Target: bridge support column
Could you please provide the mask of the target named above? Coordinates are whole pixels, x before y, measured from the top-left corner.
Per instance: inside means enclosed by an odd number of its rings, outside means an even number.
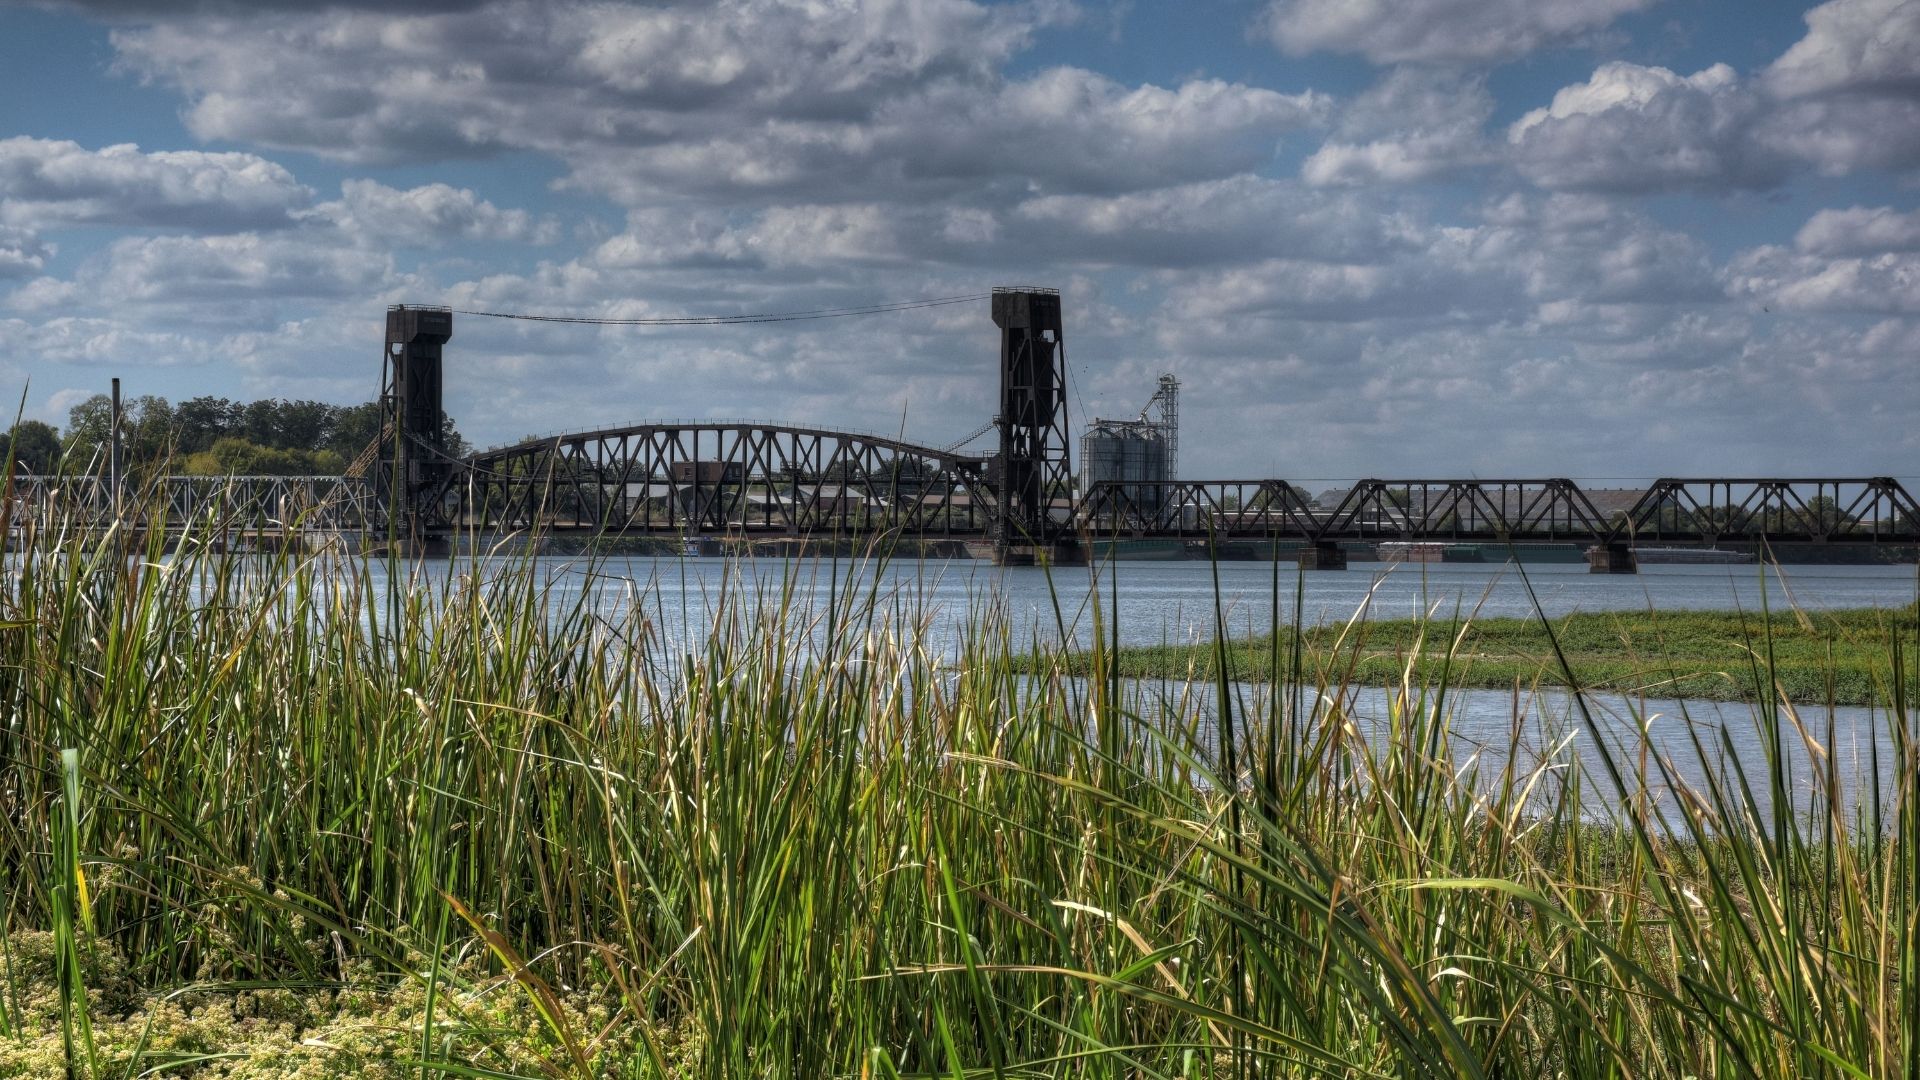
[[[1347,553],[1338,542],[1326,542],[1316,541],[1310,545],[1301,547],[1299,557],[1300,564],[1304,569],[1315,570],[1343,570],[1347,568]]]
[[[1086,565],[1088,561],[1087,549],[1075,539],[1063,539],[1047,544],[997,544],[994,553],[994,565],[999,566],[1028,566],[1045,565],[1057,567]]]
[[[384,441],[374,476],[377,493],[388,516],[387,541],[396,554],[432,556],[448,552],[451,529],[443,499],[454,474],[455,459],[447,452],[442,404],[442,350],[452,333],[451,312],[448,308],[393,306],[388,311],[382,394]]]
[[[1585,551],[1590,574],[1637,574],[1637,562],[1631,549],[1624,543],[1609,543],[1591,546]]]
[[[1033,288],[995,288],[990,312],[1001,333],[999,452],[988,468],[997,497],[991,531],[995,544],[995,562],[1001,565],[1030,565],[1036,557],[1051,557],[1062,542],[1071,543],[1072,490],[1060,296],[1057,290]]]

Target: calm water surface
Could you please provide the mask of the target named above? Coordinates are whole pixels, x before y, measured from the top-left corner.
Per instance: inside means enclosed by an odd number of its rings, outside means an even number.
[[[800,582],[802,602],[821,608],[833,582],[855,579],[863,590],[877,583],[878,595],[899,600],[932,617],[933,640],[946,645],[977,602],[1003,602],[1017,632],[1057,642],[1062,624],[1083,645],[1093,625],[1091,595],[1097,584],[1102,608],[1111,614],[1115,595],[1122,644],[1186,643],[1213,639],[1217,606],[1231,636],[1264,631],[1274,622],[1275,563],[1221,562],[1216,595],[1214,567],[1204,562],[1142,562],[1065,569],[997,568],[978,560],[897,562],[879,570],[855,561],[689,558],[603,560],[589,576],[581,560],[546,558],[539,560],[559,599],[589,590],[597,603],[616,608],[634,591],[645,591],[647,604],[680,626],[670,630],[695,636],[722,592],[748,596],[741,583],[772,587],[789,578]],[[1650,566],[1635,575],[1593,575],[1581,564],[1532,564],[1523,568],[1477,564],[1355,563],[1345,570],[1299,572],[1292,564],[1278,564],[1279,623],[1293,622],[1297,585],[1301,620],[1308,625],[1342,622],[1363,611],[1371,619],[1474,612],[1480,617],[1529,617],[1535,612],[1528,585],[1549,617],[1582,611],[1749,609],[1797,605],[1808,610],[1906,605],[1920,597],[1920,569],[1913,566]],[[438,564],[435,573],[462,572],[467,563]]]
[[[1200,562],[1143,562],[1070,569],[996,568],[982,561],[904,561],[878,569],[858,561],[689,558],[601,560],[542,558],[539,566],[559,605],[581,597],[612,616],[636,601],[648,608],[669,654],[698,644],[722,596],[751,600],[793,580],[802,618],[821,615],[836,588],[874,594],[902,619],[924,619],[927,647],[950,655],[970,614],[983,602],[1003,605],[1021,644],[1059,642],[1063,625],[1076,644],[1086,644],[1093,628],[1092,595],[1097,586],[1102,613],[1118,610],[1122,644],[1192,643],[1213,639],[1217,605],[1231,636],[1263,632],[1275,621],[1275,563],[1229,562],[1216,567]],[[1297,606],[1305,624],[1459,612],[1482,617],[1531,617],[1536,607],[1553,617],[1575,612],[1783,608],[1791,605],[1810,610],[1907,605],[1920,596],[1920,570],[1913,566],[1649,566],[1636,575],[1593,575],[1582,565],[1354,564],[1344,571],[1299,571],[1291,564],[1279,565],[1277,621],[1290,624]],[[1510,758],[1523,770],[1551,758],[1592,762],[1593,739],[1602,737],[1630,762],[1644,727],[1653,746],[1674,758],[1683,783],[1698,786],[1734,758],[1762,785],[1769,748],[1753,704],[1593,696],[1589,701],[1599,735],[1585,725],[1569,696],[1556,691],[1520,696],[1500,691],[1452,691],[1448,707],[1455,751],[1490,775]],[[1850,804],[1873,793],[1876,748],[1883,795],[1888,798],[1895,755],[1887,716],[1881,710],[1805,708],[1805,738],[1791,728],[1782,748],[1796,803],[1806,805],[1817,763],[1830,756]],[[1376,739],[1387,728],[1390,692],[1362,687],[1348,702],[1355,727]],[[1144,712],[1162,708],[1170,694],[1178,712],[1214,710],[1211,691],[1183,694],[1181,687],[1139,686]],[[1266,687],[1240,686],[1240,712],[1263,716]],[[422,564],[433,574],[472,572],[473,563]],[[1692,748],[1690,731],[1714,749],[1704,764]]]

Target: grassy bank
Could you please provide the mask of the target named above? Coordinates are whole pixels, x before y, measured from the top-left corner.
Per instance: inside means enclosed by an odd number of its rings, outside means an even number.
[[[1617,612],[1578,613],[1555,619],[1416,619],[1370,620],[1296,631],[1290,627],[1233,641],[1225,652],[1225,669],[1233,680],[1265,682],[1292,672],[1296,648],[1308,678],[1346,680],[1365,685],[1395,685],[1410,671],[1416,682],[1486,690],[1567,683],[1553,650],[1556,640],[1584,688],[1635,695],[1741,701],[1762,700],[1768,684],[1798,704],[1883,705],[1891,700],[1891,642],[1898,635],[1915,642],[1915,609],[1905,608],[1772,613],[1721,611]],[[1125,678],[1213,680],[1221,669],[1220,653],[1211,642],[1191,645],[1123,648],[1114,663]],[[1054,660],[1038,656],[1028,665],[1039,670]],[[1073,662],[1082,669],[1090,660],[1083,654]]]
[[[1723,772],[1708,728],[1699,732],[1708,783],[1685,798],[1658,797],[1673,831],[1651,826],[1652,790],[1677,784],[1659,755],[1561,751],[1539,769],[1479,775],[1452,756],[1448,714],[1431,692],[1398,698],[1383,729],[1363,731],[1339,705],[1362,655],[1330,647],[1313,669],[1323,691],[1246,714],[1220,686],[1215,707],[1147,700],[1100,655],[1073,681],[1066,656],[1042,654],[1042,679],[1021,672],[1031,648],[990,603],[971,613],[958,664],[928,643],[933,610],[834,566],[814,580],[734,581],[714,602],[711,632],[687,652],[663,647],[644,584],[512,559],[430,576],[337,556],[124,555],[47,517],[7,567],[0,624],[0,1076],[1054,1077],[1899,1075],[1920,1048],[1920,764],[1908,702],[1896,692],[1888,722],[1894,784],[1858,813],[1838,771],[1787,776],[1784,755]],[[1764,706],[1751,717],[1767,746],[1821,737]],[[1886,639],[1887,670],[1908,671],[1907,641]],[[1443,630],[1405,651],[1417,671]],[[1813,814],[1786,814],[1788,787]]]

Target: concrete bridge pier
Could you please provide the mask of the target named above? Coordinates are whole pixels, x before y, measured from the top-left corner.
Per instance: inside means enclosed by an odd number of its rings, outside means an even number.
[[[1338,542],[1317,541],[1301,548],[1299,557],[1301,566],[1305,569],[1314,570],[1344,570],[1347,566],[1347,553]]]
[[[450,558],[455,552],[455,546],[449,535],[440,533],[390,537],[368,536],[362,540],[362,551],[380,557],[393,557],[408,560]]]
[[[1030,566],[1043,565],[1057,567],[1084,566],[1088,561],[1088,550],[1075,539],[1064,539],[1046,544],[1028,544],[996,545],[994,560],[995,566]]]
[[[1607,543],[1590,546],[1585,552],[1590,574],[1637,574],[1637,561],[1632,550],[1625,543]]]

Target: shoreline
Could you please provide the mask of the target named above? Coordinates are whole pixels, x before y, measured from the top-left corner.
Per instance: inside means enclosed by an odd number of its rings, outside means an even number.
[[[1869,706],[1893,701],[1892,639],[1898,632],[1912,654],[1920,654],[1914,607],[1772,612],[1703,611],[1578,613],[1549,620],[1555,636],[1550,639],[1539,619],[1497,618],[1470,620],[1399,618],[1303,629],[1284,626],[1271,633],[1228,640],[1228,675],[1233,681],[1272,683],[1276,656],[1281,673],[1292,673],[1296,634],[1301,638],[1299,669],[1302,680],[1394,685],[1410,674],[1418,682],[1468,689],[1510,689],[1517,685],[1571,688],[1553,648],[1556,639],[1581,690],[1722,701],[1756,700],[1766,671],[1788,700],[1800,704]],[[1211,681],[1219,677],[1217,647],[1212,641],[1181,645],[1121,647],[1115,656],[1122,678]],[[1087,674],[1093,653],[1079,650],[1062,658],[1071,674]],[[1914,664],[1906,669],[1910,702],[1913,698]],[[1042,657],[1024,657],[1028,671],[1040,668]]]

